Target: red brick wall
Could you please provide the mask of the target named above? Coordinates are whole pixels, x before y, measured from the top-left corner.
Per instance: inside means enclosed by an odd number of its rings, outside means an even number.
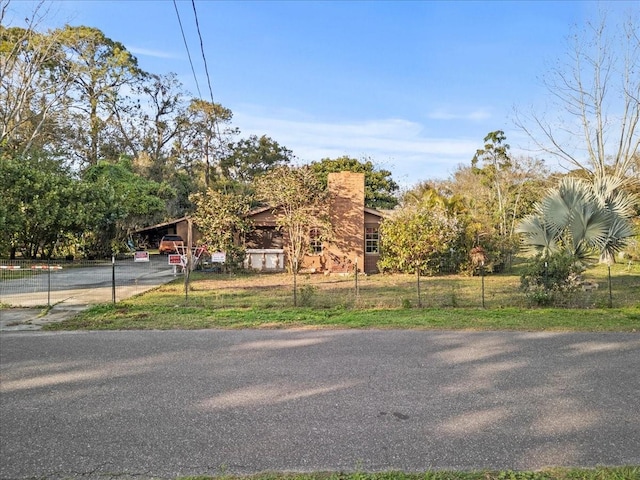
[[[353,267],[357,260],[358,267],[362,272],[364,265],[364,202],[365,198],[364,189],[364,173],[342,172],[328,174],[328,188],[330,196],[330,220],[333,228],[332,237],[327,249],[329,271],[346,271],[353,272]]]

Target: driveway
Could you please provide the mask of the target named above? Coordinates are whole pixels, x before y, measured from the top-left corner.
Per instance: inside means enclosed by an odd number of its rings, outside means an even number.
[[[52,264],[50,269],[44,268],[48,265],[28,264],[21,268],[26,274],[14,279],[4,279],[0,284],[0,303],[16,306],[35,306],[46,305],[48,299],[52,304],[70,297],[86,297],[90,303],[98,301],[109,301],[112,297],[112,289],[114,277],[117,291],[127,288],[131,289],[157,286],[174,278],[173,267],[169,266],[167,257],[153,255],[148,262],[134,262],[132,258],[117,260],[113,265],[111,261],[99,261],[73,264],[63,263],[58,265]]]
[[[118,301],[140,294],[175,279],[173,267],[168,265],[167,257],[159,256],[152,256],[149,262],[135,263],[132,259],[118,260],[113,266],[111,262],[93,263],[70,268],[64,264],[62,269],[44,270],[30,270],[27,276],[11,280],[0,281],[0,303],[16,307],[8,309],[0,309],[0,331],[29,330],[39,330],[43,324],[65,320],[94,304],[111,302],[113,298],[113,278],[115,274],[115,294]],[[46,305],[51,305],[52,309],[46,309]]]
[[[297,330],[291,331],[229,330],[54,333],[0,333],[0,452],[0,479],[103,477],[171,478],[180,475],[235,473],[244,474],[265,471],[316,471],[466,469],[537,469],[550,466],[640,465],[640,335],[634,334],[490,332]]]

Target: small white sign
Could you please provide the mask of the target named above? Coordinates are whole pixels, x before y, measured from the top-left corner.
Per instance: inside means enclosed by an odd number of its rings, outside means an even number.
[[[149,256],[149,252],[145,251],[136,251],[134,254],[134,262],[148,262],[150,261]]]
[[[226,253],[224,252],[213,252],[211,256],[211,262],[214,263],[225,263],[226,259]]]

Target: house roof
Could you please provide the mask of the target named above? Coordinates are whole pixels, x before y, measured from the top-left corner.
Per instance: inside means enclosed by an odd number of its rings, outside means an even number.
[[[190,217],[184,216],[179,218],[135,230],[135,233],[140,233],[160,229],[168,226],[175,225],[182,222],[188,221]],[[382,219],[390,215],[391,211],[378,210],[373,208],[365,207],[364,212],[378,217]],[[261,206],[253,209],[246,214],[246,217],[250,217],[258,215],[262,213],[271,211],[274,208],[270,206]]]
[[[363,212],[368,213],[377,216],[381,218],[384,218],[388,216],[390,211],[378,210],[373,208],[365,207]]]
[[[368,207],[364,207],[364,212],[383,218],[389,215],[391,211],[380,210]],[[265,206],[261,207],[258,207],[250,211],[245,215],[248,217],[254,216],[269,210],[273,210],[273,207],[269,206]]]
[[[268,206],[263,206],[261,207],[257,207],[247,212],[246,217],[250,217],[262,213],[266,211],[272,210],[272,207]]]

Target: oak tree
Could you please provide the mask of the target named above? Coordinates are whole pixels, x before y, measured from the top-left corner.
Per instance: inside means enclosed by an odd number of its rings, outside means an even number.
[[[364,173],[365,179],[365,206],[372,208],[385,209],[391,209],[398,205],[398,201],[397,194],[399,190],[398,184],[392,179],[390,171],[377,168],[370,159],[359,160],[346,156],[334,159],[326,158],[319,161],[311,163],[311,168],[318,176],[322,185],[326,188],[328,175],[330,173],[335,173],[343,171],[347,171],[359,173]]]

